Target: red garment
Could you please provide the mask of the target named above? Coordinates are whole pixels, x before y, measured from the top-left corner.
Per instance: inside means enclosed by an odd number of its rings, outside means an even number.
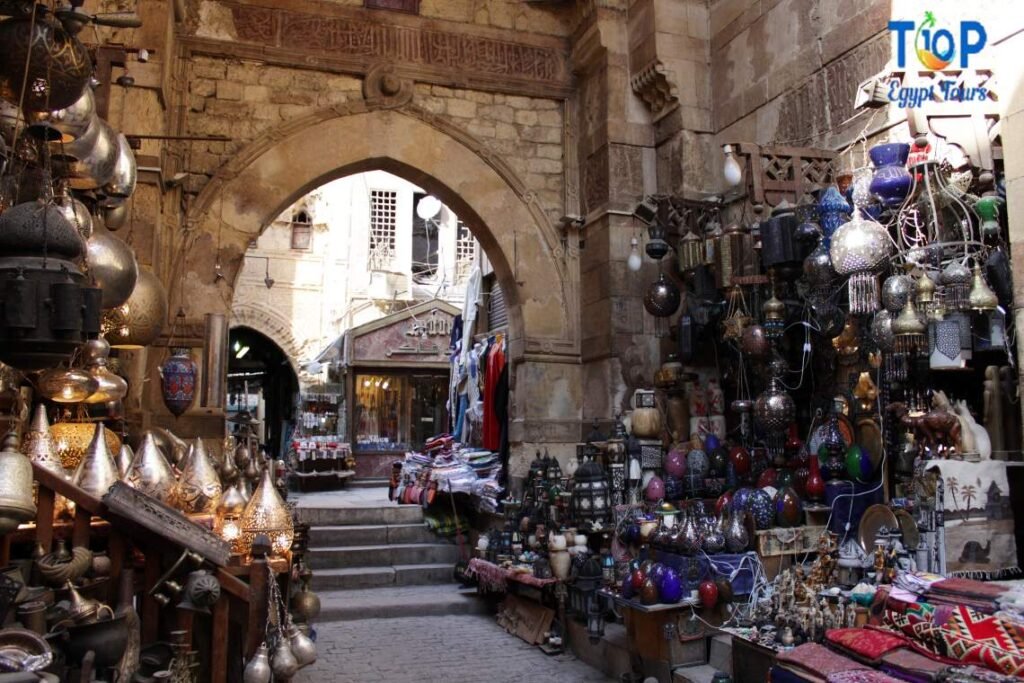
[[[489,450],[496,451],[500,450],[501,432],[495,408],[496,390],[499,378],[506,362],[504,351],[502,343],[496,343],[492,349],[488,352],[484,380],[482,443],[483,447]]]

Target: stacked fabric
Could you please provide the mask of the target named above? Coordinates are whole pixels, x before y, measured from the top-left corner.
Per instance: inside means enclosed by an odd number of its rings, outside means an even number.
[[[812,683],[828,683],[833,675],[848,672],[869,672],[869,667],[842,655],[822,645],[810,642],[779,654],[771,672],[771,683],[790,683],[790,681],[804,681]]]
[[[995,613],[999,608],[998,601],[1008,590],[1006,586],[995,583],[987,583],[965,578],[948,578],[931,584],[925,594],[925,600],[933,604],[944,604],[954,606],[966,605],[976,611],[991,614]]]

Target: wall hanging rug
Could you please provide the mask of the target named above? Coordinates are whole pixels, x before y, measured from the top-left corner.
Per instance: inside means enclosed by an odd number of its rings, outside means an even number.
[[[939,476],[936,488],[936,508],[942,512],[937,518],[941,573],[983,580],[1008,579],[1021,574],[1018,564],[1006,463],[1001,461],[985,461],[976,463],[951,460],[936,460],[926,463],[926,470]]]

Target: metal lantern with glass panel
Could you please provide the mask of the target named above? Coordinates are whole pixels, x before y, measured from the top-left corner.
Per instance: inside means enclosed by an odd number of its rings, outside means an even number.
[[[593,525],[607,520],[609,509],[609,489],[605,471],[598,461],[588,458],[575,472],[573,491],[573,514],[578,523]]]

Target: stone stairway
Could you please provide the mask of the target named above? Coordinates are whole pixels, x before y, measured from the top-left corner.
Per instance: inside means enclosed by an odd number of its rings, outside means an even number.
[[[380,504],[346,506],[344,494],[334,506],[298,507],[301,518],[311,525],[307,560],[314,573],[311,587],[321,596],[322,608],[319,620],[323,622],[373,618],[479,613],[486,611],[486,604],[459,588],[453,581],[453,568],[458,558],[458,548],[453,542],[435,535],[425,526],[422,509],[418,506],[396,505],[386,500],[386,493],[381,493]]]

